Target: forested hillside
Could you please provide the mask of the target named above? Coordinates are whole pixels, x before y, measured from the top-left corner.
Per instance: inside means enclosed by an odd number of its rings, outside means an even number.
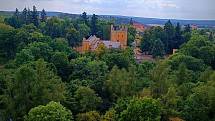
[[[98,18],[104,20],[113,21],[113,20],[118,24],[129,24],[131,17],[134,21],[147,25],[164,25],[169,19],[151,18],[138,17],[130,16],[111,15],[99,15]],[[185,25],[189,24],[197,26],[200,28],[215,28],[215,20],[192,20],[174,19],[170,19],[173,24],[176,25],[178,23],[182,24],[180,25]],[[68,18],[78,18],[79,16],[79,14],[75,14],[59,12],[54,12],[48,11],[46,12],[48,17],[54,17],[52,16],[63,18],[67,17]],[[13,12],[11,11],[0,11],[0,16],[9,17],[13,15]],[[89,17],[92,17],[92,15],[89,15]],[[37,11],[40,12],[42,11]]]
[[[196,30],[192,30],[188,24],[183,30],[178,22],[177,27],[169,21],[166,21],[164,28],[158,27],[153,27],[146,30],[142,36],[141,45],[141,52],[153,55],[154,61],[143,61],[139,63],[135,60],[132,45],[124,49],[115,49],[99,48],[93,52],[81,53],[77,52],[74,48],[80,45],[83,38],[91,35],[95,35],[103,39],[109,39],[109,33],[110,25],[115,22],[101,19],[97,15],[89,16],[85,12],[76,18],[70,18],[48,17],[45,10],[39,13],[34,5],[32,10],[26,8],[22,11],[17,10],[11,17],[2,18],[0,22],[0,121],[170,121],[215,121],[215,45],[214,30],[210,29]],[[132,26],[128,24],[128,45],[134,42],[136,31]],[[177,53],[172,53],[172,49],[178,49]]]

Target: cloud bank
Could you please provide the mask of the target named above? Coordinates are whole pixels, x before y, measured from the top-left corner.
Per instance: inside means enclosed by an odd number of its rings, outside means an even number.
[[[22,9],[25,7],[30,8],[35,4],[39,10],[44,9],[48,11],[56,11],[79,14],[85,11],[90,14],[94,14],[93,13],[102,15],[106,14],[107,15],[124,15],[129,16],[148,17],[182,19],[215,19],[215,0],[0,0],[0,10],[14,10],[15,8]]]

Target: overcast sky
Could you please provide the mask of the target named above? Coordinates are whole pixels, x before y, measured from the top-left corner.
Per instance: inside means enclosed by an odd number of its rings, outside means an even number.
[[[36,5],[37,9],[40,10],[44,8],[47,11],[57,11],[69,13],[74,13],[79,14],[85,11],[89,14],[94,13],[100,15],[124,15],[128,16],[147,17],[159,18],[182,19],[211,19],[215,20],[215,0],[0,0],[0,10],[15,10],[15,8],[22,10],[25,6],[30,8],[34,5]]]

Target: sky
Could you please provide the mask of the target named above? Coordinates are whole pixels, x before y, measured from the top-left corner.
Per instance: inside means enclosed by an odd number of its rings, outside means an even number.
[[[69,13],[80,14],[85,11],[89,14],[93,14],[94,13],[98,15],[122,15],[126,16],[145,17],[155,18],[178,19],[184,19],[211,20],[215,20],[215,0],[0,0],[0,10],[14,10],[17,8],[22,11],[24,7],[31,8],[34,4],[38,10],[42,10],[43,8],[47,11],[55,11]]]

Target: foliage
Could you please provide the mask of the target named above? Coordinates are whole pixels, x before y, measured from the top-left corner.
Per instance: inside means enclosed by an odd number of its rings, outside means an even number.
[[[33,108],[29,111],[28,115],[25,116],[25,121],[51,121],[49,120],[54,121],[73,121],[72,113],[64,107],[59,103],[53,102],[54,101],[50,102],[45,106],[41,106],[41,105],[37,107]]]
[[[143,88],[145,82],[142,80],[138,79],[138,73],[135,66],[132,66],[128,68],[128,71],[124,69],[118,69],[117,66],[114,66],[110,73],[106,82],[105,85],[108,91],[111,95],[111,99],[114,100],[115,100],[120,97],[132,96],[133,95],[139,91]]]
[[[5,117],[14,119],[21,120],[26,113],[27,112],[32,108],[40,104],[44,104],[50,101],[60,101],[64,100],[64,95],[65,89],[64,85],[61,81],[61,79],[57,76],[56,75],[47,63],[42,60],[38,60],[38,61],[19,67],[15,73],[10,74],[11,78],[6,78],[4,79],[8,80],[6,84],[7,88],[6,87],[5,91],[2,96],[3,96],[3,101],[6,106],[5,114],[6,113]]]
[[[97,19],[98,19],[96,15],[94,13],[91,19],[91,35],[97,35],[97,30],[98,32],[97,27]]]
[[[72,29],[67,30],[66,37],[68,42],[71,47],[76,47],[77,46],[81,43],[80,39],[80,35],[79,31],[78,31],[74,28],[70,28]]]
[[[82,113],[77,115],[77,121],[100,121],[101,118],[99,113],[95,111],[89,111],[91,112]]]
[[[15,56],[16,51],[17,47],[17,41],[15,41],[15,37],[13,36],[17,33],[16,32],[11,26],[6,25],[2,23],[0,23],[0,53],[1,63],[6,63],[4,62],[10,60],[8,59],[13,59]]]
[[[113,109],[111,109],[107,111],[104,116],[103,116],[101,121],[116,121],[116,111]]]
[[[135,98],[137,99],[132,99],[128,105],[127,109],[122,112],[121,112],[119,120],[122,121],[159,121],[160,119],[160,114],[161,108],[156,100],[148,98],[142,99],[141,99]]]
[[[165,52],[164,48],[164,45],[161,40],[157,40],[154,42],[153,49],[151,51],[152,55],[154,58],[157,57],[163,57],[165,53],[164,50]]]
[[[74,96],[77,101],[78,101],[79,107],[80,112],[92,111],[96,109],[102,102],[102,99],[99,97],[97,95],[94,90],[91,89],[87,87],[79,87],[76,91]]]

